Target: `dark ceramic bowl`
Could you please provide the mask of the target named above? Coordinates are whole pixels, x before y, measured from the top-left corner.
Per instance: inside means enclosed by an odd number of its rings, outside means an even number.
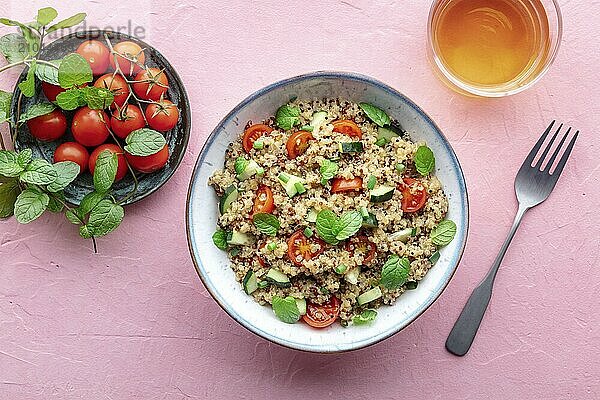
[[[146,65],[164,70],[169,82],[169,88],[165,96],[178,106],[180,113],[179,120],[175,128],[165,134],[170,153],[168,162],[164,168],[151,174],[136,173],[138,180],[138,190],[122,204],[131,204],[145,198],[158,189],[171,177],[179,165],[185,153],[189,138],[191,127],[191,113],[188,97],[180,77],[171,65],[157,50],[145,43],[131,36],[121,33],[105,31],[88,31],[74,33],[58,39],[47,45],[40,54],[40,59],[50,60],[59,59],[70,53],[74,52],[82,41],[92,38],[104,41],[104,34],[108,35],[113,44],[125,40],[136,42],[145,50]],[[52,163],[54,152],[57,146],[66,141],[74,141],[69,128],[65,136],[56,141],[50,142],[40,142],[30,134],[26,124],[22,124],[19,129],[15,144],[16,149],[32,148],[34,157],[42,157]],[[84,195],[93,190],[92,176],[88,171],[78,177],[74,182],[65,189],[65,196],[67,201],[72,204],[79,204]],[[118,199],[123,198],[134,189],[134,179],[129,172],[121,181],[115,183],[112,190],[113,195]],[[22,97],[21,111],[26,110],[30,105],[47,100],[41,89],[41,84],[38,80],[36,84],[36,94],[33,98]],[[20,92],[17,82],[15,87],[11,111],[15,115]],[[70,125],[73,112],[65,112]],[[26,70],[20,76],[19,83],[26,78]]]

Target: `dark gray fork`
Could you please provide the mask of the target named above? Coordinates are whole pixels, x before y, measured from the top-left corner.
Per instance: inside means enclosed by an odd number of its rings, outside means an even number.
[[[469,298],[446,341],[446,349],[455,355],[462,356],[466,354],[471,346],[490,300],[494,281],[503,258],[526,211],[546,200],[554,188],[572,150],[579,133],[579,130],[573,135],[554,170],[551,172],[552,167],[561,151],[571,131],[570,126],[548,160],[546,160],[551,148],[564,124],[560,125],[543,151],[535,165],[532,164],[548,135],[552,131],[555,121],[553,121],[535,145],[525,160],[516,177],[515,184],[515,190],[519,205],[514,221],[507,238],[493,264],[486,276]]]

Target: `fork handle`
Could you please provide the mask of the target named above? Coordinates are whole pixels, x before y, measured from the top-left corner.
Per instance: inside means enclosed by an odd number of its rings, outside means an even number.
[[[469,298],[453,327],[447,339],[445,346],[448,351],[458,356],[466,355],[472,344],[482,320],[490,300],[494,281],[499,267],[528,207],[520,205],[510,231],[498,255],[483,281],[478,285]]]

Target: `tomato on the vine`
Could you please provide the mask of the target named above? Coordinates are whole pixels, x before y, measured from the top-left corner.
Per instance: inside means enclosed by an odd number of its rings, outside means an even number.
[[[135,156],[130,154],[126,152],[125,156],[131,167],[140,172],[145,173],[151,173],[156,171],[164,167],[168,161],[169,157],[169,149],[167,143],[163,148],[155,154],[147,156]]]
[[[146,108],[145,113],[146,119],[151,128],[162,132],[171,130],[176,126],[179,118],[179,111],[176,105],[174,105],[170,100],[163,100],[156,103],[149,104]]]
[[[56,97],[61,93],[67,90],[57,85],[54,85],[43,81],[41,85],[42,86],[42,90],[47,99],[51,102],[55,102],[56,101]]]
[[[307,300],[307,310],[305,315],[303,315],[303,320],[309,325],[316,328],[324,328],[334,323],[337,319],[340,313],[340,301],[335,296],[331,296],[329,302],[322,305],[317,304]]]
[[[111,119],[111,128],[113,131],[119,138],[124,139],[132,132],[138,129],[144,128],[146,124],[141,110],[136,105],[129,104],[124,107],[125,108],[114,110]]]
[[[67,128],[67,121],[63,112],[56,108],[55,110],[47,114],[28,120],[27,125],[32,136],[42,141],[53,141],[63,136]]]
[[[102,110],[95,110],[85,106],[75,112],[71,126],[71,131],[75,140],[79,143],[85,146],[90,147],[98,146],[106,141],[109,136],[110,120],[107,114]]]
[[[159,101],[167,91],[168,87],[168,80],[164,71],[157,68],[148,68],[136,74],[135,81],[133,84],[133,90],[138,97],[145,100],[155,101]]]
[[[118,164],[116,176],[115,181],[121,180],[127,173],[128,169],[126,160],[122,149],[118,146],[114,144],[105,144],[97,147],[91,154],[89,160],[89,169],[91,174],[93,175],[98,157],[103,151],[108,150],[113,153],[117,154]]]
[[[106,72],[109,66],[110,60],[110,52],[106,45],[99,41],[95,40],[86,40],[80,44],[76,51],[80,55],[87,60],[90,65],[94,75],[100,75]]]
[[[243,148],[248,154],[253,147],[255,141],[262,136],[270,133],[274,130],[267,125],[263,124],[254,124],[249,127],[244,131],[243,138]]]
[[[286,144],[287,153],[290,159],[294,159],[305,152],[308,146],[308,142],[315,139],[309,131],[297,131],[291,135]]]
[[[142,48],[137,44],[131,41],[124,41],[118,43],[113,46],[113,50],[115,54],[110,54],[110,64],[113,69],[116,69],[117,63],[124,75],[132,75],[139,72],[143,68],[139,65],[143,65],[145,61],[145,55]],[[115,64],[115,59],[117,60]]]
[[[307,238],[302,230],[298,230],[288,240],[288,258],[296,265],[301,266],[303,260],[309,260],[318,256],[325,250],[325,243],[320,239],[313,236],[311,239]]]
[[[74,162],[78,164],[80,168],[80,173],[84,172],[88,168],[89,154],[86,148],[80,144],[76,142],[66,142],[59,145],[55,150],[53,159],[55,163],[65,161],[70,161]]]
[[[408,213],[417,212],[423,208],[427,200],[427,191],[423,183],[413,178],[404,178],[403,183],[398,186],[398,188],[402,193],[401,207],[404,212]]]
[[[98,78],[94,84],[94,87],[100,88],[104,88],[108,89],[112,92],[114,96],[114,101],[112,105],[111,103],[111,108],[122,107],[125,105],[128,99],[130,92],[129,86],[125,80],[121,75],[109,73]]]

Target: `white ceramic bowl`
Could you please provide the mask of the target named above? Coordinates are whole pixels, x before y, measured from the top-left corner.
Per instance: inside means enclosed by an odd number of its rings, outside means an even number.
[[[405,96],[383,83],[362,75],[336,72],[316,72],[284,80],[265,87],[245,99],[223,119],[210,135],[199,156],[189,187],[186,218],[189,247],[198,273],[207,289],[224,310],[235,320],[254,333],[280,345],[300,350],[325,353],[341,352],[361,348],[378,342],[393,335],[411,323],[437,299],[449,282],[457,267],[466,242],[468,227],[468,197],[462,170],[453,150],[437,126],[421,109]],[[258,305],[251,296],[246,295],[235,278],[226,253],[215,247],[211,237],[215,229],[218,216],[218,198],[207,182],[214,171],[222,167],[227,146],[239,136],[248,120],[259,121],[273,115],[277,108],[295,97],[306,99],[339,97],[356,102],[369,102],[382,108],[409,132],[414,141],[425,140],[436,156],[436,172],[449,199],[448,218],[456,222],[458,228],[455,240],[441,250],[441,258],[416,288],[400,296],[393,306],[382,306],[374,323],[368,326],[352,326],[345,328],[337,324],[325,329],[315,329],[301,323],[290,325],[277,320],[270,307]]]

